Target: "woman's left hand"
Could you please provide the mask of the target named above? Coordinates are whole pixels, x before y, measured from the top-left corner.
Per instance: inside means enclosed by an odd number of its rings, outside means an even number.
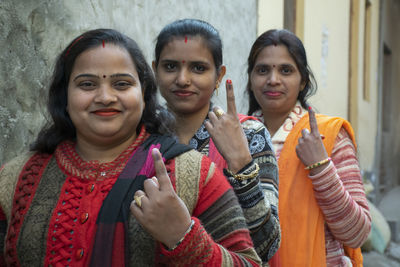
[[[210,134],[219,152],[226,161],[227,161],[228,167],[232,172],[236,173],[253,160],[249,150],[247,140],[237,115],[233,86],[231,80],[227,80],[226,83],[227,107],[227,113],[224,113],[220,107],[214,107],[213,111],[209,112],[209,121],[205,122],[205,127]]]
[[[168,175],[160,153],[157,149],[153,149],[152,152],[156,174],[156,178],[146,179],[144,183],[144,191],[138,190],[135,194],[134,201],[131,202],[130,209],[133,215],[152,237],[171,249],[184,235],[191,223],[191,217],[189,212],[184,203],[175,192]]]
[[[219,107],[214,107],[212,111],[208,115],[209,121],[205,122],[205,127],[210,134],[216,147],[226,161],[228,165],[229,170],[236,173],[245,166],[252,161],[252,159],[246,137],[237,115],[235,100],[235,95],[233,91],[232,80],[227,80],[225,85],[226,87],[226,100],[228,109],[226,113]]]
[[[314,111],[309,107],[309,121],[311,133],[308,129],[302,129],[302,136],[298,140],[298,144],[296,147],[296,152],[298,157],[306,167],[307,166],[314,164],[328,158],[328,155],[325,148],[320,135]],[[310,174],[314,175],[318,173],[325,168],[325,164],[310,170]]]

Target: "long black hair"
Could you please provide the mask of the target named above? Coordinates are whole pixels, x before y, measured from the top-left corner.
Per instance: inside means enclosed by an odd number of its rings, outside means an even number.
[[[250,115],[257,110],[261,108],[254,95],[251,89],[251,72],[253,71],[256,60],[261,50],[268,46],[285,45],[296,64],[301,76],[301,83],[305,84],[304,89],[299,92],[298,99],[304,108],[308,108],[307,99],[316,92],[317,86],[315,79],[307,61],[306,51],[302,42],[295,34],[287,30],[280,30],[274,29],[265,32],[259,36],[253,44],[248,59],[248,66],[247,71],[248,77],[248,81],[246,90],[249,95],[249,107],[248,114]]]
[[[111,29],[96,29],[84,33],[74,39],[61,53],[58,57],[56,63],[51,84],[49,88],[47,108],[52,120],[43,127],[34,143],[33,143],[30,150],[46,153],[52,153],[60,142],[67,140],[76,140],[76,130],[66,109],[67,105],[67,92],[69,80],[76,58],[83,52],[89,49],[100,46],[105,43],[113,44],[125,49],[130,54],[131,58],[135,65],[143,91],[145,106],[139,126],[145,125],[147,132],[164,134],[167,133],[172,133],[171,129],[174,122],[172,115],[159,105],[156,95],[157,89],[154,76],[150,67],[147,63],[142,52],[134,40],[115,30]]]

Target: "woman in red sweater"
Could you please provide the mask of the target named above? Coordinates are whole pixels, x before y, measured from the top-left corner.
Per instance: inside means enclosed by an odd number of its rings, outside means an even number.
[[[71,42],[58,58],[49,92],[48,109],[52,119],[38,136],[30,152],[20,156],[3,166],[0,173],[0,244],[2,253],[0,263],[12,266],[149,266],[162,264],[172,266],[258,266],[260,261],[253,247],[240,206],[231,187],[224,177],[207,158],[183,145],[177,144],[174,138],[168,136],[171,118],[157,103],[154,77],[139,48],[133,40],[115,30],[99,29],[83,33]]]

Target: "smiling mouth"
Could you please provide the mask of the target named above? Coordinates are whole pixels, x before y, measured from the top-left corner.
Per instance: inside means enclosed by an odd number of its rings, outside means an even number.
[[[270,97],[278,97],[282,95],[282,94],[281,92],[273,91],[267,91],[265,92],[264,93],[264,94]]]
[[[98,110],[91,112],[94,113],[96,115],[106,117],[113,116],[117,114],[121,113],[121,111],[113,109],[101,109],[103,110]]]
[[[173,95],[174,94],[179,97],[187,97],[193,95],[194,95],[194,93],[190,91],[182,90],[175,90],[177,91],[173,91]]]

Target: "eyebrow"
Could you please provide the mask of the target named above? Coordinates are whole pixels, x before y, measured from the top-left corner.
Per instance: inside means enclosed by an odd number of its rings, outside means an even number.
[[[111,78],[118,77],[129,77],[133,79],[135,79],[135,78],[132,74],[126,73],[118,73],[110,75]]]
[[[206,61],[184,61],[186,62],[190,62],[192,64],[199,64],[206,65],[210,65],[212,64]],[[164,63],[174,63],[183,62],[179,60],[178,60],[164,59],[159,62]]]
[[[127,73],[118,73],[110,75],[111,78],[118,77],[129,77],[133,79],[134,79],[136,78],[132,75]],[[83,77],[100,78],[98,75],[90,74],[79,74],[81,75],[77,75],[73,80],[74,81],[78,79],[79,78]]]
[[[74,81],[78,79],[78,78],[85,77],[99,78],[99,76],[92,74],[80,74],[76,76],[73,80]]]

